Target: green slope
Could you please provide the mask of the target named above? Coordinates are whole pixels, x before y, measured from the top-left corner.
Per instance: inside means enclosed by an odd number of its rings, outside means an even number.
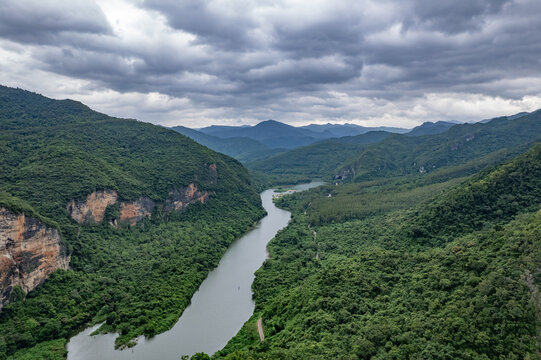
[[[181,126],[171,127],[174,130],[215,151],[220,152],[233,157],[242,162],[246,162],[253,161],[271,156],[272,155],[284,151],[280,149],[272,149],[258,141],[247,137],[221,138],[203,133],[196,130]]]
[[[68,100],[56,101],[23,90],[0,87],[0,205],[36,217],[58,229],[72,256],[69,271],[57,271],[42,285],[30,292],[24,301],[16,301],[6,306],[0,314],[0,356],[44,342],[57,339],[64,341],[87,324],[105,321],[104,330],[121,332],[116,344],[125,344],[138,335],[144,334],[151,336],[167,329],[173,325],[208,272],[215,266],[231,242],[250,227],[263,213],[259,197],[250,184],[248,173],[238,161],[210,150],[171,130],[132,120],[114,118],[93,111],[80,103]],[[158,203],[164,201],[171,190],[182,188],[192,184],[212,194],[207,204],[191,204],[185,213],[165,213],[155,210],[152,217],[133,227],[125,225],[115,229],[105,221],[102,225],[78,225],[70,217],[65,207],[70,200],[84,200],[89,193],[103,188],[118,191],[119,201],[135,200],[144,195]],[[217,176],[208,171],[210,164],[216,164]],[[111,206],[105,216],[114,216],[115,208]]]
[[[255,314],[216,357],[230,359],[487,359],[507,358],[538,359],[541,336],[541,209],[540,185],[541,144],[508,163],[492,168],[458,184],[454,180],[436,189],[431,185],[402,184],[393,191],[389,183],[365,182],[366,191],[356,195],[358,200],[366,200],[373,210],[355,218],[338,218],[316,226],[309,220],[323,208],[313,204],[335,189],[329,202],[340,201],[341,193],[355,185],[322,188],[282,198],[279,203],[293,211],[293,222],[269,244],[270,257],[258,272],[253,286],[256,302]],[[255,323],[260,316],[263,320],[266,342],[260,342]],[[422,238],[413,232],[421,223],[425,225]],[[400,198],[395,207],[386,202],[394,196]],[[375,193],[379,201],[370,200]]]
[[[537,111],[526,116],[511,120],[506,117],[494,119],[488,123],[464,124],[454,126],[442,134],[413,137],[402,135],[392,135],[375,145],[368,147],[361,153],[352,157],[339,166],[338,173],[356,180],[385,177],[429,173],[485,156],[501,149],[523,149],[526,144],[541,140],[541,111]]]
[[[369,144],[375,143],[380,141],[391,135],[389,132],[381,131],[375,131],[355,136],[349,136],[336,139],[330,139],[283,153],[261,160],[248,163],[247,166],[251,169],[271,176],[275,182],[281,183],[286,183],[297,178],[309,179],[316,177],[329,177],[326,175],[335,173],[337,165],[349,159],[352,155],[360,152]]]
[[[414,128],[406,134],[409,136],[413,136],[432,135],[442,133],[446,131],[453,126],[457,124],[455,123],[443,121],[439,121],[434,123],[432,122],[426,122],[421,125]]]
[[[332,134],[325,134],[316,132],[306,129],[294,127],[274,120],[266,120],[254,126],[242,126],[238,127],[224,126],[213,126],[206,128],[198,129],[202,132],[221,138],[250,138],[262,143],[273,149],[290,149],[310,144],[320,139],[332,137]]]
[[[451,167],[461,166],[460,175],[470,175],[484,167],[509,158],[523,151],[534,142],[541,140],[541,110],[515,119],[505,117],[494,119],[487,123],[463,124],[453,126],[443,133],[419,136],[410,136],[406,134],[392,134],[388,136],[378,132],[318,143],[248,164],[252,170],[261,172],[275,178],[287,178],[293,176],[332,178],[358,181],[407,175],[414,176],[425,176],[436,172],[445,173]]]

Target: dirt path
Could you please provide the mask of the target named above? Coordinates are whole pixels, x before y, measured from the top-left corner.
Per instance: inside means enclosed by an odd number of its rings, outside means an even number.
[[[257,321],[257,328],[259,335],[261,343],[262,342],[263,342],[265,337],[264,334],[262,323],[262,318],[259,318]]]

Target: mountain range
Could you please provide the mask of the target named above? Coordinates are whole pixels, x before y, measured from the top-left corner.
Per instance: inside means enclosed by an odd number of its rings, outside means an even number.
[[[340,139],[338,143],[349,144],[365,144],[368,139],[373,139],[375,132],[379,133],[379,140],[391,134],[405,134],[412,136],[433,135],[443,133],[452,127],[461,123],[457,121],[449,121],[427,122],[411,129],[392,127],[365,127],[349,123],[341,124],[313,124],[296,127],[273,120],[266,120],[255,125],[229,126],[217,125],[196,129],[179,126],[172,127],[172,129],[189,137],[201,144],[214,150],[231,156],[244,163],[257,161],[295,149],[332,139]],[[512,120],[529,114],[524,112],[507,117]],[[329,151],[339,151],[340,148],[333,149],[333,145],[325,144]],[[373,133],[365,137],[355,138],[355,136],[363,135],[368,133]],[[485,123],[493,119],[479,121]]]
[[[485,123],[464,124],[442,123],[426,123],[405,134],[393,134],[385,132],[371,132],[360,135],[326,140],[248,163],[248,167],[254,171],[270,176],[275,181],[281,178],[285,182],[317,177],[328,179],[350,180],[355,179],[431,173],[459,163],[463,163],[463,171],[467,172],[466,167],[471,166],[470,173],[480,168],[482,162],[485,165],[519,152],[521,148],[541,138],[541,111],[536,111],[523,116],[510,118],[506,117],[497,118]]]

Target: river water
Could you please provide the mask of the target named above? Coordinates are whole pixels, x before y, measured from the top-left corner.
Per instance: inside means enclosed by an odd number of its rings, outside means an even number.
[[[288,224],[291,214],[287,211],[275,207],[272,201],[273,190],[267,190],[261,193],[262,203],[268,214],[255,227],[233,243],[223,256],[218,266],[208,275],[192,298],[191,302],[172,329],[151,339],[140,338],[136,347],[124,350],[114,350],[114,344],[117,334],[89,335],[100,326],[98,325],[87,329],[71,338],[67,346],[68,352],[68,360],[146,360],[150,359],[177,360],[183,355],[192,355],[198,352],[213,353],[223,348],[253,314],[255,304],[252,298],[251,286],[254,279],[254,274],[267,257],[266,245],[278,232]],[[300,191],[321,185],[321,181],[294,186],[295,190]]]

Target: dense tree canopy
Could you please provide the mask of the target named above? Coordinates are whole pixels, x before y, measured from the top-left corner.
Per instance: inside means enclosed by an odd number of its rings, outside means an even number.
[[[231,242],[255,223],[263,214],[259,197],[252,187],[247,172],[238,161],[214,152],[171,130],[133,120],[118,119],[94,112],[78,102],[53,100],[22,90],[0,87],[0,205],[36,218],[58,229],[71,254],[71,270],[55,272],[44,284],[28,294],[26,298],[6,305],[0,314],[0,356],[20,350],[16,357],[31,358],[43,353],[63,359],[66,339],[88,324],[106,322],[101,331],[119,331],[118,345],[128,344],[139,335],[152,336],[168,329],[175,323],[209,270],[215,267]],[[206,204],[191,204],[185,213],[166,213],[156,208],[151,217],[132,227],[125,225],[114,228],[105,221],[100,225],[79,225],[69,217],[66,206],[71,199],[83,200],[94,190],[110,189],[118,192],[119,200],[135,200],[144,195],[158,203],[164,201],[171,190],[185,187],[192,183],[212,195]],[[106,221],[119,209],[110,205],[106,212]],[[211,164],[216,164],[216,177],[208,170]]]
[[[431,185],[420,185],[374,182],[323,188],[282,198],[278,203],[293,211],[293,222],[269,244],[270,257],[258,272],[253,286],[257,306],[254,316],[216,357],[230,359],[496,359],[533,359],[538,357],[540,336],[541,304],[539,289],[541,282],[541,204],[540,188],[541,145],[507,164],[486,170],[470,179]],[[344,198],[353,194],[354,199],[369,207],[367,211],[356,210],[356,216],[340,216],[329,218]],[[263,318],[266,342],[260,343],[255,324],[259,317]],[[394,189],[396,204],[390,202]]]

